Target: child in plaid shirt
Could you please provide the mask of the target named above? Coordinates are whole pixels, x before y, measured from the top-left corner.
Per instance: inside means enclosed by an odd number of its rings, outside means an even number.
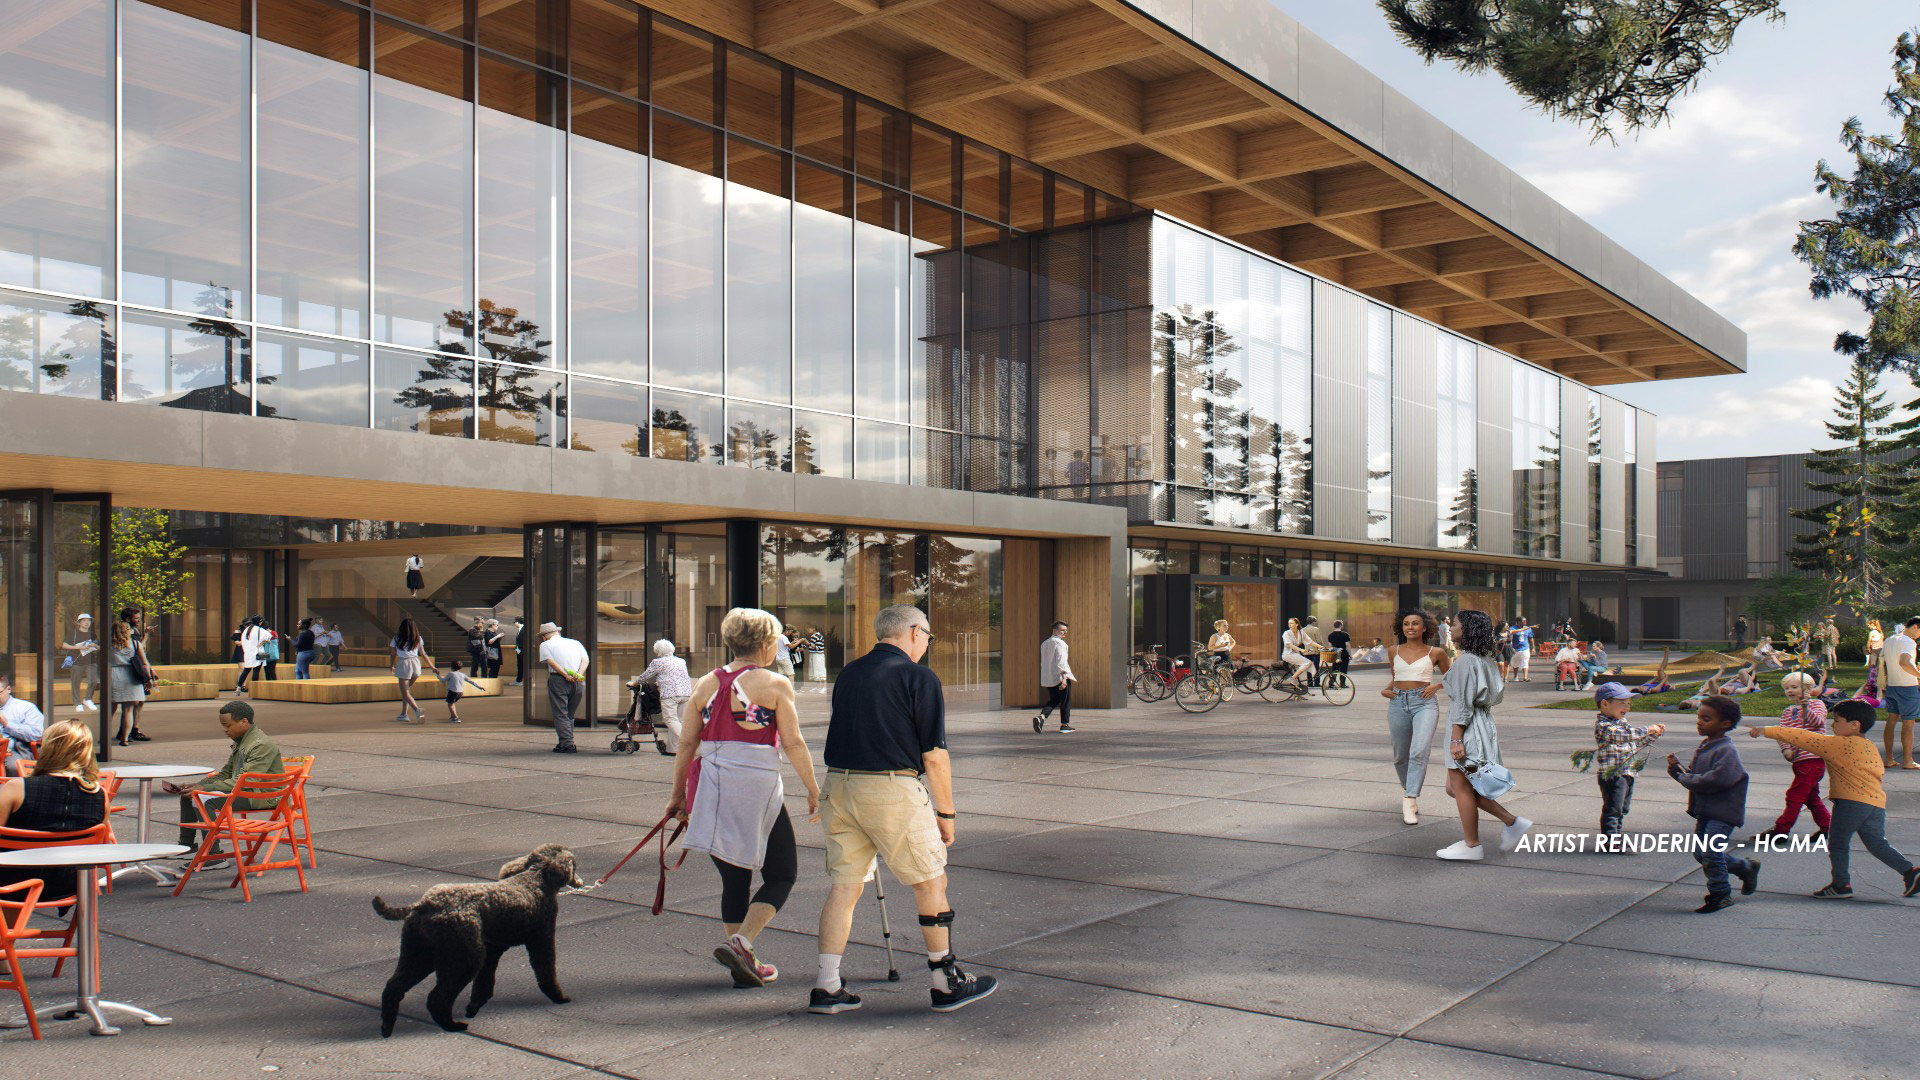
[[[1665,732],[1664,724],[1641,727],[1625,722],[1633,692],[1619,682],[1607,682],[1596,687],[1595,698],[1599,713],[1594,726],[1596,750],[1593,762],[1603,800],[1600,832],[1604,835],[1620,834],[1629,807],[1635,778],[1646,759],[1642,750]]]
[[[1826,834],[1831,824],[1831,814],[1820,794],[1820,784],[1826,773],[1826,764],[1823,759],[1805,748],[1782,742],[1779,749],[1792,766],[1794,778],[1787,792],[1784,812],[1762,836],[1790,834],[1803,806],[1810,812],[1819,834]],[[1815,695],[1815,679],[1803,672],[1794,672],[1782,677],[1782,687],[1790,703],[1782,712],[1780,726],[1824,735],[1829,734],[1826,705]]]

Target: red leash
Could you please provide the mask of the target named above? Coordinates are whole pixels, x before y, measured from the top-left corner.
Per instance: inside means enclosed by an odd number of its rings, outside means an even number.
[[[668,873],[682,866],[688,854],[683,848],[677,861],[669,866],[667,860],[667,849],[680,840],[688,825],[683,819],[670,834],[665,833],[666,826],[675,819],[673,815],[666,815],[646,834],[625,857],[620,860],[604,875],[590,886],[574,891],[578,893],[589,892],[604,885],[657,835],[661,837],[658,859],[660,871],[660,876],[651,913],[657,916],[663,912],[667,877]]]

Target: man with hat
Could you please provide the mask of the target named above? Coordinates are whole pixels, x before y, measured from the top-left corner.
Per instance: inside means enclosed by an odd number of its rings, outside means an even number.
[[[253,706],[246,701],[234,700],[223,704],[217,719],[233,746],[224,767],[187,788],[163,781],[163,790],[180,796],[180,844],[196,849],[201,841],[196,831],[185,827],[185,823],[215,820],[227,800],[218,795],[232,791],[239,776],[249,773],[282,773],[284,769],[280,748],[257,727]],[[235,807],[239,810],[270,810],[274,801],[269,799],[242,799]]]
[[[590,659],[587,649],[578,641],[561,635],[561,627],[551,622],[543,622],[538,629],[539,659],[549,670],[547,681],[547,694],[557,741],[553,753],[574,753],[578,751],[574,743],[574,718],[584,701],[584,682]]]

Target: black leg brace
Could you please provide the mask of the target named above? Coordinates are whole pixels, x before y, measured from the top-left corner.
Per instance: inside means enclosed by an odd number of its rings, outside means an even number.
[[[924,927],[939,926],[949,928],[949,937],[948,956],[938,961],[929,958],[927,962],[929,970],[945,968],[952,969],[956,963],[957,957],[953,950],[950,928],[955,918],[955,912],[950,909],[935,915],[918,915],[919,924]]]

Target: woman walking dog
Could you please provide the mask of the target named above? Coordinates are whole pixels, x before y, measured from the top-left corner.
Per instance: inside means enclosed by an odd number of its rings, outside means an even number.
[[[817,822],[820,793],[808,747],[800,731],[792,681],[769,668],[776,655],[781,624],[764,610],[735,608],[724,617],[720,635],[734,660],[702,677],[693,687],[682,724],[668,815],[688,819],[685,851],[707,851],[722,879],[721,916],[729,937],[712,955],[733,974],[736,987],[764,986],[778,980],[778,968],[758,960],[752,944],[785,902],[797,877],[797,847],[785,804],[778,751],[783,748],[807,792],[809,819]],[[761,888],[750,893],[754,870],[761,872]]]

